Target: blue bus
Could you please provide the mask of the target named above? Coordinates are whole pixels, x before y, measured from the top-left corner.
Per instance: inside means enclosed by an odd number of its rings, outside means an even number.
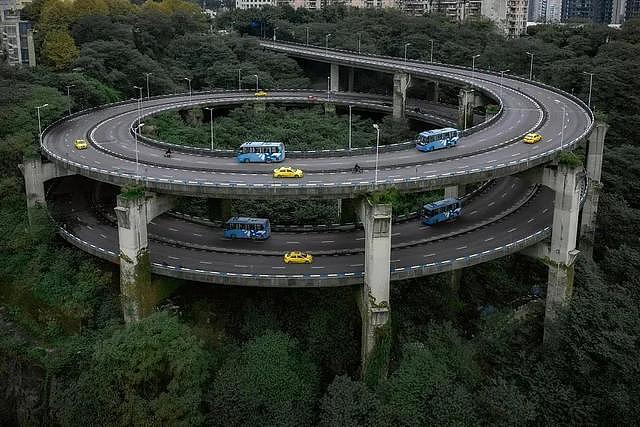
[[[285,158],[285,148],[283,143],[279,142],[244,142],[239,149],[236,158],[239,163],[261,163],[282,162]]]
[[[459,131],[454,128],[445,128],[441,129],[433,130],[422,132],[417,136],[416,148],[420,151],[425,152],[431,151],[439,149],[452,147],[456,145],[459,139]]]
[[[433,225],[437,223],[456,218],[461,215],[462,207],[462,202],[457,198],[449,198],[424,205],[421,214],[422,222],[427,225]]]
[[[261,218],[239,217],[232,217],[226,222],[224,232],[224,238],[233,239],[241,239],[264,240],[268,239],[270,236],[270,225],[268,219]]]

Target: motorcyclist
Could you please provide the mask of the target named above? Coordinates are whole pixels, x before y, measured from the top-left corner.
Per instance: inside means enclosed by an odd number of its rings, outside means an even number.
[[[165,153],[165,157],[171,157],[171,149],[169,149],[171,148],[167,149]]]
[[[362,168],[356,163],[354,167],[354,173],[360,173],[362,172]]]

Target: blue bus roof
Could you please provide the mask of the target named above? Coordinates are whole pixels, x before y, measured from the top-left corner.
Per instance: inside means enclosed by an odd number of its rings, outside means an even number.
[[[459,203],[461,201],[457,198],[447,198],[442,200],[441,200],[427,204],[426,204],[422,207],[425,209],[429,209],[431,210],[450,205],[455,203]]]
[[[251,142],[246,142],[240,145],[241,148],[248,147],[257,147],[274,146],[278,146],[283,144],[280,142],[267,142],[253,141],[249,141]]]
[[[241,217],[231,217],[227,222],[227,224],[232,223],[253,224],[265,224],[270,220],[263,218]]]
[[[420,136],[425,137],[453,131],[458,131],[458,129],[452,128],[448,127],[450,128],[435,129],[435,130],[424,131],[419,134]]]

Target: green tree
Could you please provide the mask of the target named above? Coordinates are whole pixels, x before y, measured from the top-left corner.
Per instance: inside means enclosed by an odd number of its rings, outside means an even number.
[[[219,371],[215,378],[209,403],[210,410],[207,416],[207,424],[226,426],[247,425],[251,426],[266,425],[285,425],[289,426],[310,425],[313,418],[313,408],[318,395],[318,384],[317,369],[308,356],[298,350],[296,341],[282,333],[269,331],[263,336],[253,339],[246,344],[237,358],[230,358]]]
[[[164,312],[159,312],[134,324],[117,329],[110,337],[96,343],[89,364],[73,387],[57,391],[58,400],[54,404],[56,417],[62,425],[79,425],[90,421],[113,425],[189,425],[200,424],[203,420],[200,408],[202,397],[202,388],[207,379],[207,359],[200,343],[187,326]]]
[[[351,380],[348,376],[343,375],[335,377],[334,381],[328,387],[326,393],[321,402],[320,420],[319,424],[326,427],[335,426],[365,426],[374,425],[375,423],[379,402],[374,393],[368,389],[365,384]]]
[[[79,55],[79,51],[72,37],[67,31],[58,29],[47,32],[43,44],[44,54],[47,60],[58,70],[68,69],[70,66]]]

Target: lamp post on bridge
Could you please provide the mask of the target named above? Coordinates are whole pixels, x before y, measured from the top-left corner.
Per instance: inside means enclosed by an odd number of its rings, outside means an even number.
[[[534,54],[530,52],[527,51],[526,54],[530,56],[530,68],[529,79],[532,80],[533,80],[532,75],[533,77],[533,66]]]
[[[430,63],[433,63],[433,57],[434,45],[434,41],[432,38],[430,41],[429,39],[430,47]]]
[[[305,27],[306,33],[306,46],[310,45],[309,44],[309,27],[307,27],[309,26]]]
[[[214,149],[214,113],[214,108],[212,107],[206,107],[205,109],[210,111],[210,124],[211,144],[211,151],[215,150]]]
[[[508,69],[506,70],[504,70],[500,71],[500,96],[502,99],[503,91],[503,82],[504,74],[510,72],[510,70]]]
[[[48,102],[44,104],[36,107],[38,120],[39,134],[39,143],[41,147],[42,145],[42,137],[41,120],[40,109],[48,106]]]
[[[404,46],[404,62],[408,61],[407,60],[407,50],[408,46],[412,45],[410,44],[412,43],[405,43]]]
[[[566,104],[558,100],[554,100],[554,102],[555,102],[562,105],[563,115],[562,113],[562,118],[561,131],[560,133],[561,139],[560,149],[562,152],[563,148],[564,132],[565,122],[566,108]]]
[[[67,90],[68,111],[68,114],[71,115],[71,106],[70,89],[71,87],[75,87],[75,85],[71,84],[72,85],[67,85],[65,86]]]
[[[477,54],[472,56],[472,71],[475,71],[475,60],[480,56],[482,55],[478,54]]]
[[[379,125],[377,124],[373,124],[373,126],[376,130],[377,134],[376,139],[376,150],[375,171],[375,184],[377,187],[378,179],[378,170],[379,150],[380,130]]]
[[[348,148],[350,152],[352,149],[352,105],[350,105],[348,106],[349,112],[349,124],[348,143]]]
[[[591,73],[583,71],[582,73],[590,76],[589,82],[589,86],[588,105],[589,109],[591,109],[591,99],[592,89],[593,77],[594,73]]]
[[[147,98],[148,101],[150,98],[149,80],[149,77],[154,73],[146,72],[145,71],[146,80]]]
[[[252,75],[255,77],[256,81],[256,92],[260,91],[259,90],[259,78],[257,74]]]
[[[331,33],[327,33],[325,36],[325,54],[327,53],[328,47],[328,42],[329,38],[332,34]]]

